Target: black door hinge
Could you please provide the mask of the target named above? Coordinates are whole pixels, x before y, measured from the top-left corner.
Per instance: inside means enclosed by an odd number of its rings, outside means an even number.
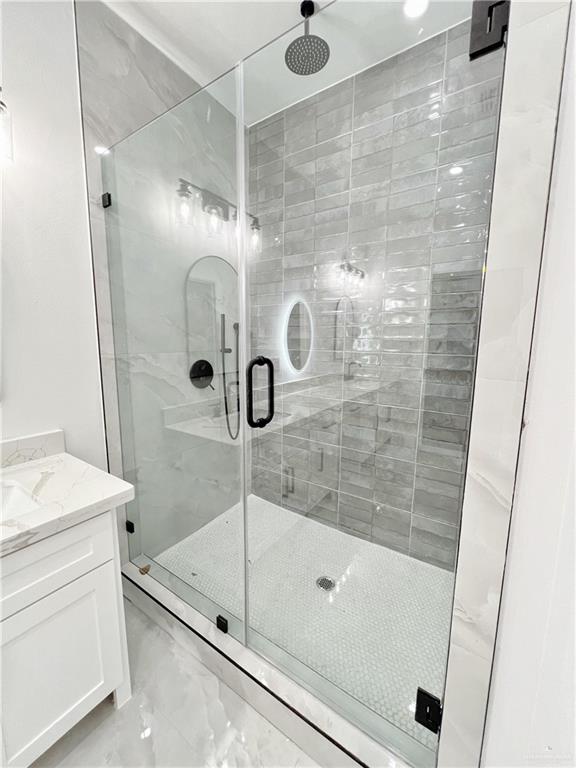
[[[102,195],[101,200],[103,208],[107,208],[111,206],[112,204],[112,200],[111,193],[107,192],[103,194]]]
[[[228,622],[226,618],[221,615],[218,615],[216,619],[216,624],[218,629],[223,632],[226,633],[228,632]]]
[[[469,56],[472,60],[504,45],[508,27],[510,8],[510,0],[473,0],[469,49]]]
[[[126,529],[128,533],[133,534],[135,531],[135,526],[133,522],[128,520],[126,522]]]
[[[443,710],[441,700],[421,688],[418,688],[416,700],[415,721],[422,725],[434,733],[439,733],[441,725]]]

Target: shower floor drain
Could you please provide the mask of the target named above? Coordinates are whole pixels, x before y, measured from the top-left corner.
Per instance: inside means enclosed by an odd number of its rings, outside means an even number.
[[[320,576],[316,581],[316,586],[325,591],[331,591],[335,586],[335,582],[333,579],[326,576]]]

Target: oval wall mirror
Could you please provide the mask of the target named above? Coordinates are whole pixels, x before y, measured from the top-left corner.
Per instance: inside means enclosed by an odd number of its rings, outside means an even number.
[[[305,302],[301,301],[296,301],[293,305],[289,313],[286,331],[286,337],[285,341],[287,349],[288,357],[293,368],[297,371],[301,371],[306,365],[310,356],[312,339],[312,318],[309,308]]]
[[[222,372],[220,354],[223,329],[221,324],[225,323],[225,347],[234,349],[234,325],[239,320],[238,297],[238,276],[235,268],[221,257],[209,255],[198,259],[189,270],[186,280],[185,291],[186,325],[190,366],[197,360],[206,359],[214,366],[215,375]],[[234,354],[226,354],[226,372],[236,367],[235,353],[233,349]]]

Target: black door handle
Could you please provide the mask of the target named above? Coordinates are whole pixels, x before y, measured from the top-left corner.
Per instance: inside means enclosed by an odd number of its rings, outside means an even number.
[[[272,362],[269,358],[262,356],[257,356],[250,361],[247,367],[247,420],[249,425],[253,428],[262,428],[271,422],[274,416],[274,366]],[[265,417],[254,419],[253,400],[253,370],[255,366],[266,366],[268,370],[268,411]]]

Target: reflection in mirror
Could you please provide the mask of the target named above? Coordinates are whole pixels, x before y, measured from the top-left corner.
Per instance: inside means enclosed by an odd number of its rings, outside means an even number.
[[[286,331],[286,343],[289,359],[292,366],[296,371],[301,371],[306,365],[310,356],[312,335],[312,320],[308,306],[302,301],[296,301],[293,305],[289,313]]]
[[[185,294],[189,367],[196,359],[204,358],[213,364],[216,373],[222,373],[220,356],[221,328],[221,314],[226,315],[226,327],[227,347],[233,346],[229,342],[233,334],[233,323],[238,321],[239,317],[237,292],[238,288],[238,276],[236,270],[229,262],[218,256],[209,255],[199,258],[189,270],[186,281]],[[236,362],[229,353],[226,360],[226,374],[235,371]]]
[[[187,276],[185,290],[189,365],[191,382],[198,388],[198,378],[192,376],[192,369],[201,363],[212,367],[215,376],[208,386],[216,390],[221,398],[227,429],[232,441],[238,437],[240,428],[239,397],[239,335],[238,276],[235,268],[221,257],[210,255],[199,259],[190,269]]]

